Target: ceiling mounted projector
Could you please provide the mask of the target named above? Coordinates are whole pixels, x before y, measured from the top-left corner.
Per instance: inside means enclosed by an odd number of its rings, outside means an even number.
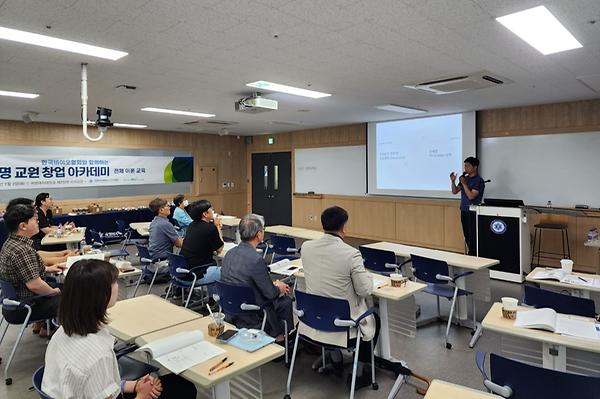
[[[258,96],[245,97],[235,102],[234,106],[236,112],[253,113],[251,114],[271,111],[276,111],[278,108],[278,101],[264,98]]]

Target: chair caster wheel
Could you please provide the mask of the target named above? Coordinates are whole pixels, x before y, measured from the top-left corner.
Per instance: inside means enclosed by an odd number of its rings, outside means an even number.
[[[12,378],[8,378],[6,379],[5,380],[5,385],[12,385]]]
[[[286,394],[284,397],[284,399],[291,399],[291,396]]]
[[[448,349],[452,349],[452,344],[450,343],[446,343],[446,348]]]
[[[474,336],[475,332],[476,331],[471,331],[470,334],[472,336]]]
[[[379,387],[378,383],[372,383],[372,389],[374,390],[378,390],[379,388]]]

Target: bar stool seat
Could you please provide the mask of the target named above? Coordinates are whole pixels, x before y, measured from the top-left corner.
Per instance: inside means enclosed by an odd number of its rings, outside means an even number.
[[[571,259],[568,232],[568,225],[561,223],[539,223],[534,225],[534,235],[532,252],[531,263],[532,266],[540,266],[540,257],[543,253],[547,257],[565,259]],[[547,251],[542,251],[542,234],[543,230],[560,232],[562,244],[562,253]],[[537,255],[537,263],[534,263],[534,260]]]

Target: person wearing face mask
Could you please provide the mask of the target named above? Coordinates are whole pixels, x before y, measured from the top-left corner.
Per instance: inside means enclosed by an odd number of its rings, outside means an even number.
[[[185,237],[186,232],[188,227],[193,221],[193,220],[186,211],[186,207],[189,205],[188,201],[183,194],[179,194],[172,199],[175,206],[173,214],[173,219],[176,220],[180,228],[179,233],[180,237]]]

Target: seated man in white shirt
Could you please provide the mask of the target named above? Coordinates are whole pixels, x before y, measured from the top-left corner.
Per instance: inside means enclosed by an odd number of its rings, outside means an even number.
[[[325,209],[321,216],[322,227],[325,233],[322,238],[304,242],[301,249],[301,254],[307,293],[328,297],[348,300],[352,318],[357,318],[368,309],[366,298],[371,295],[373,288],[372,278],[365,268],[360,251],[344,242],[345,233],[345,226],[348,220],[348,213],[342,208],[336,206]],[[359,353],[359,370],[356,383],[356,390],[371,384],[370,366],[371,352],[371,340],[377,341],[379,330],[379,316],[375,314],[362,320],[360,324],[361,338]],[[343,332],[323,332],[315,330],[301,324],[298,331],[318,341],[345,347],[348,343],[347,334]],[[357,338],[350,337],[350,344]]]

